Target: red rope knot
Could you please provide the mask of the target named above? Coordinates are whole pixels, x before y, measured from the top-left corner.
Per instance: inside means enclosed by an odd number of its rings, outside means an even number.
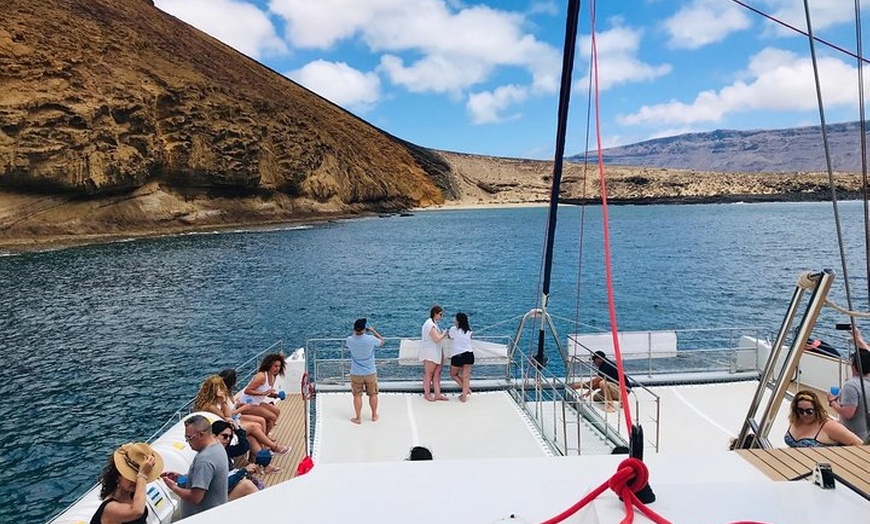
[[[626,491],[637,492],[644,488],[647,484],[649,479],[649,472],[647,467],[641,460],[634,458],[629,458],[620,463],[617,473],[613,475],[609,481],[609,488],[625,499]]]

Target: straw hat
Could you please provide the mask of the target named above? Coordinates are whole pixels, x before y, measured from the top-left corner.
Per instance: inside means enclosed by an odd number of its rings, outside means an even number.
[[[138,443],[129,443],[122,446],[114,452],[113,457],[115,466],[123,477],[131,481],[135,481],[141,464],[146,461],[149,456],[153,455],[155,459],[155,464],[147,477],[147,482],[151,482],[157,479],[162,472],[164,467],[163,458],[151,446],[145,443],[140,442]]]

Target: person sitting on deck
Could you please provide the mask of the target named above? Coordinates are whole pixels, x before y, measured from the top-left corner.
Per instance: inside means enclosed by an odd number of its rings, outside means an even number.
[[[361,424],[362,396],[364,389],[368,397],[371,413],[371,418],[373,422],[378,420],[378,385],[375,358],[375,347],[383,346],[385,339],[372,327],[367,325],[367,319],[361,318],[355,321],[353,326],[354,334],[346,338],[346,345],[350,353],[351,367],[350,366],[351,387],[353,399],[354,417],[350,420],[355,424]]]
[[[274,403],[277,398],[283,398],[283,392],[279,392],[275,387],[278,375],[285,376],[286,363],[283,355],[279,353],[271,353],[264,356],[256,373],[244,390],[239,402],[250,405],[246,412],[264,417],[267,422],[267,433],[271,432],[280,413],[280,409]]]
[[[218,420],[212,423],[212,432],[217,440],[226,450],[228,462],[228,500],[231,501],[256,492],[260,489],[253,476],[259,468],[254,464],[248,464],[243,468],[236,469],[233,462],[234,458],[246,455],[250,449],[245,440],[241,439],[235,444],[231,444],[235,434],[233,426],[224,420]]]
[[[612,402],[620,400],[619,377],[617,368],[607,359],[604,351],[596,351],[592,357],[593,364],[599,369],[598,376],[594,377],[588,382],[569,385],[574,389],[589,389],[590,391],[599,390],[593,398],[597,401],[606,401],[605,408],[608,411],[615,411]]]
[[[850,445],[862,445],[862,440],[840,423],[829,418],[816,393],[810,390],[801,390],[794,397],[791,403],[789,418],[790,425],[785,434],[784,441],[789,447],[816,447]]]
[[[202,384],[194,402],[195,410],[213,413],[229,423],[235,428],[243,428],[251,450],[254,454],[266,447],[276,453],[287,453],[290,447],[282,445],[267,436],[265,429],[265,421],[262,417],[246,415],[237,410],[224,380],[218,375],[214,375],[207,378]]]
[[[136,524],[145,524],[148,517],[148,509],[146,503],[146,487],[149,482],[153,482],[163,472],[163,458],[146,443],[130,443],[122,446],[111,455],[100,476],[100,497],[103,501],[91,519],[90,524],[115,524],[119,523]]]

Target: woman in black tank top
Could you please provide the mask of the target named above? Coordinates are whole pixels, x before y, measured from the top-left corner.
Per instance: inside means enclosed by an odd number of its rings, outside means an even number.
[[[109,458],[100,476],[101,489],[100,497],[103,501],[91,520],[91,524],[145,524],[148,516],[145,491],[147,483],[155,480],[163,470],[163,459],[146,443],[136,443],[126,444],[114,452]]]

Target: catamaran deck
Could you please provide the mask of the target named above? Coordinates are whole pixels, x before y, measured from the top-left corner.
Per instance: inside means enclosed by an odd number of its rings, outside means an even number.
[[[429,448],[437,459],[532,457],[549,456],[551,452],[539,434],[507,392],[475,392],[466,403],[459,402],[458,397],[451,394],[449,401],[428,402],[419,394],[381,393],[379,397],[379,421],[371,422],[367,398],[363,398],[363,421],[359,426],[350,422],[353,412],[351,395],[347,393],[317,393],[316,428],[312,457],[317,465],[345,463],[400,461],[406,458],[411,447],[419,445]]]

